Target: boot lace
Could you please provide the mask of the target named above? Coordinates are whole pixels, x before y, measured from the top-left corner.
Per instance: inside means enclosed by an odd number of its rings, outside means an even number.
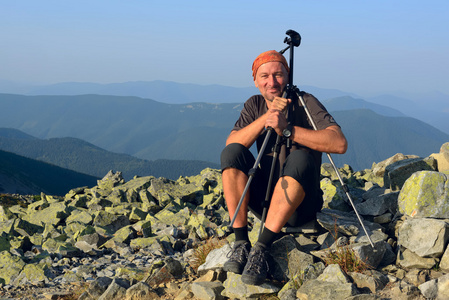
[[[233,249],[227,254],[227,258],[229,258],[229,260],[238,262],[239,263],[245,263],[247,256],[248,258],[249,252],[246,246],[248,244],[246,243],[240,243],[236,245],[235,245]]]

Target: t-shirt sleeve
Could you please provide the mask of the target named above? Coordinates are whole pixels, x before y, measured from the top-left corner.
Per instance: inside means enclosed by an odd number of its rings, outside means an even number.
[[[254,121],[259,117],[257,97],[253,96],[245,102],[244,106],[240,114],[239,118],[236,122],[232,130],[239,130],[245,127],[250,124]]]
[[[309,111],[312,116],[314,120],[318,130],[321,130],[333,125],[339,126],[333,117],[326,109],[322,103],[312,95],[306,93],[303,98]]]

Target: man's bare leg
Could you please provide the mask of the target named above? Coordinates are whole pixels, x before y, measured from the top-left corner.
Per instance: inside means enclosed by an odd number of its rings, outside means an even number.
[[[265,222],[265,227],[272,231],[278,234],[297,208],[302,202],[305,196],[304,190],[300,183],[291,177],[285,176],[279,179],[275,187]]]
[[[223,268],[226,272],[232,272],[238,274],[242,274],[244,268],[247,262],[247,258],[251,247],[248,237],[247,219],[249,195],[247,192],[233,225],[233,230],[235,234],[235,243],[232,250],[228,255],[229,259],[224,263]],[[248,179],[247,175],[239,170],[234,168],[226,168],[222,173],[223,189],[231,221],[235,213],[237,207],[247,183]]]
[[[228,168],[223,170],[222,174],[223,190],[229,213],[231,221],[233,217],[248,180],[248,176],[240,170],[233,168]],[[249,191],[248,191],[241,206],[233,225],[234,228],[239,228],[247,226],[248,203],[249,199]]]

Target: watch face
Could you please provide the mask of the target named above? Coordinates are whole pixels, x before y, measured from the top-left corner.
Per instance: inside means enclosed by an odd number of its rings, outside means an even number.
[[[289,137],[291,136],[291,131],[290,130],[286,128],[286,129],[283,130],[283,135],[288,138]]]

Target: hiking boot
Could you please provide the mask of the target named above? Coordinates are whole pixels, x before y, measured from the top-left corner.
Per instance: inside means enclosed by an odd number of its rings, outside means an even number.
[[[234,245],[233,249],[229,252],[227,256],[230,259],[223,265],[223,270],[227,272],[232,272],[238,274],[242,274],[244,268],[247,262],[247,260],[251,247],[250,242],[246,241],[237,241]]]
[[[268,262],[268,258],[269,254],[265,246],[257,242],[253,248],[252,248],[248,258],[248,261],[243,271],[241,279],[245,284],[254,285],[259,285],[264,282],[267,277],[269,268]]]

